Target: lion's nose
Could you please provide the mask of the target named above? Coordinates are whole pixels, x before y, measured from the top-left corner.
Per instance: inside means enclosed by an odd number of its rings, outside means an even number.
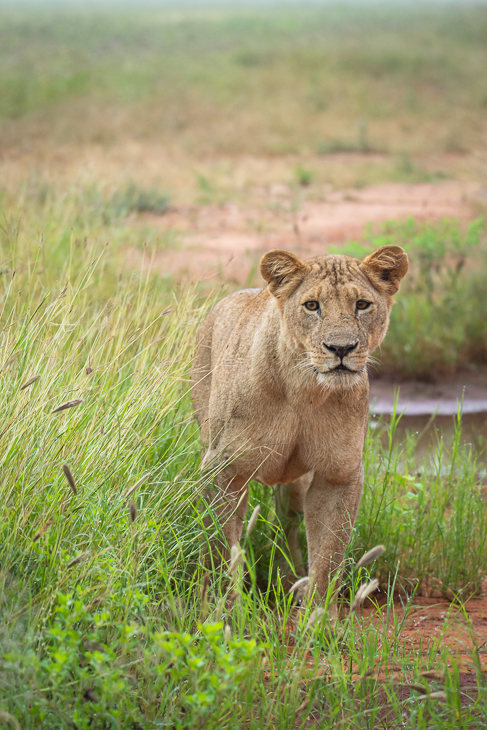
[[[326,349],[335,354],[341,359],[348,355],[357,348],[358,342],[352,345],[338,346],[329,345],[324,342],[323,341],[323,345]]]

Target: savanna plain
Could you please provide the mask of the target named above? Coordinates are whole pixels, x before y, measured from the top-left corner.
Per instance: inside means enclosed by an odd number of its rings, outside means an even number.
[[[187,390],[196,331],[208,309],[226,293],[242,285],[259,285],[258,260],[267,249],[281,246],[304,256],[334,251],[362,257],[379,245],[398,242],[408,252],[411,267],[392,312],[391,323],[372,378],[440,383],[446,378],[485,382],[487,350],[485,307],[487,244],[484,220],[487,183],[487,7],[481,4],[410,5],[155,6],[129,7],[0,6],[0,439],[0,725],[15,728],[361,728],[487,728],[487,552],[485,423],[458,412],[444,428],[433,417],[414,429],[396,408],[391,417],[372,416],[364,453],[364,495],[340,579],[340,619],[334,628],[307,597],[295,607],[283,577],[292,571],[271,490],[252,483],[248,521],[231,565],[208,571],[203,560],[207,540],[220,529],[203,497],[213,475],[199,472],[200,448]],[[337,206],[345,206],[344,222],[326,227]],[[368,562],[359,559],[378,544],[385,547]],[[375,580],[379,588],[365,599],[363,585]]]

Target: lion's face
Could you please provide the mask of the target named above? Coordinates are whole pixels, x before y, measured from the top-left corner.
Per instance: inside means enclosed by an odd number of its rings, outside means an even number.
[[[272,251],[265,255],[261,264],[261,271],[280,307],[282,324],[287,342],[295,350],[297,367],[302,369],[303,377],[313,377],[324,388],[349,389],[361,381],[372,352],[382,341],[387,329],[393,294],[398,290],[400,279],[407,273],[408,261],[403,249],[397,246],[384,246],[362,261],[347,256],[329,255],[303,262],[286,251]]]

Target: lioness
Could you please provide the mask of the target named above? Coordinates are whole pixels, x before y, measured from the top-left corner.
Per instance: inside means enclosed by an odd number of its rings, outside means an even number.
[[[191,380],[193,406],[206,452],[201,466],[216,467],[217,511],[228,546],[239,542],[247,507],[249,482],[255,479],[268,486],[280,484],[280,503],[287,501],[287,526],[289,543],[298,573],[301,560],[297,537],[297,514],[304,511],[309,559],[309,575],[314,577],[318,596],[325,596],[331,574],[340,566],[359,507],[363,482],[362,452],[368,423],[369,392],[367,366],[372,351],[380,345],[387,330],[392,299],[408,269],[407,255],[400,246],[383,246],[362,261],[343,255],[324,255],[304,262],[288,251],[271,250],[262,257],[260,271],[268,286],[264,289],[246,289],[225,297],[207,316],[199,332]]]

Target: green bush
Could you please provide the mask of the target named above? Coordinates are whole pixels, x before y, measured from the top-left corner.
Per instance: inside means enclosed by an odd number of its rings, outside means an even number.
[[[108,207],[113,218],[119,218],[124,217],[133,212],[143,213],[146,212],[162,215],[167,211],[169,200],[168,196],[162,193],[156,188],[140,188],[134,183],[130,183],[124,189],[115,191],[108,199]]]
[[[75,727],[86,730],[92,727],[140,727],[149,720],[172,717],[175,728],[199,726],[202,721],[216,727],[221,716],[232,712],[246,683],[266,647],[252,639],[233,637],[222,621],[199,623],[194,632],[158,630],[154,623],[148,626],[140,619],[124,619],[124,606],[136,603],[147,604],[148,598],[139,591],[133,592],[128,602],[113,595],[97,610],[89,606],[89,597],[80,588],[75,593],[58,594],[52,617],[47,623],[40,644],[29,634],[3,653],[0,680],[12,690],[10,710],[21,716],[33,727]],[[144,683],[143,702],[139,692],[140,682]]]

